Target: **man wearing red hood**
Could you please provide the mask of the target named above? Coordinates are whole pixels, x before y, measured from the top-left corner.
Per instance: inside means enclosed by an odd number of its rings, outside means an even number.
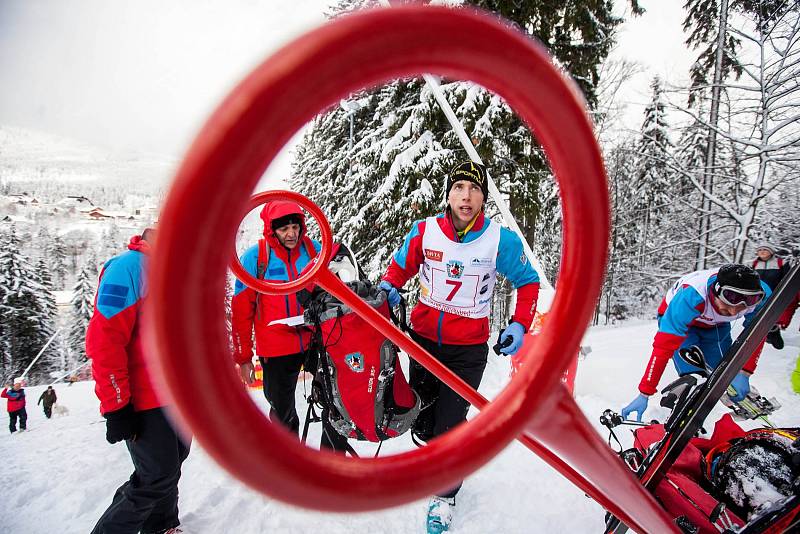
[[[274,321],[303,314],[303,309],[297,301],[295,294],[281,295],[260,294],[237,279],[231,306],[234,361],[238,364],[242,380],[249,385],[254,379],[253,354],[253,332],[255,332],[255,352],[262,365],[264,394],[271,407],[270,420],[281,423],[296,434],[299,430],[299,419],[295,406],[295,387],[310,341],[310,332],[302,326],[291,326],[284,324],[269,324]],[[264,238],[244,252],[240,259],[242,265],[252,277],[273,282],[286,282],[295,280],[321,249],[321,245],[307,236],[304,214],[297,203],[286,201],[274,201],[266,204],[260,214],[264,224]]]
[[[146,267],[155,235],[155,229],[146,229],[141,236],[132,237],[127,251],[106,261],[100,276],[93,314],[86,332],[86,352],[91,361],[96,394],[100,401],[100,410],[106,421],[106,438],[111,444],[125,440],[134,468],[133,475],[116,491],[111,504],[98,521],[92,533],[166,533],[179,532],[178,499],[178,483],[181,473],[181,465],[188,455],[190,445],[179,436],[164,413],[164,403],[149,374],[140,318],[147,285]]]

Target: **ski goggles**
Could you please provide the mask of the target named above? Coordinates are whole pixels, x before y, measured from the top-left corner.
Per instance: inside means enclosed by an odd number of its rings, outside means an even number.
[[[715,293],[720,300],[727,305],[734,306],[744,305],[746,307],[756,306],[764,297],[765,293],[761,290],[747,290],[729,286],[721,286],[717,285]]]

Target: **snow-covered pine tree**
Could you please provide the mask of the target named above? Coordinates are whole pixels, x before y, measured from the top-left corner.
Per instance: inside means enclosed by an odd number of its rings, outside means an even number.
[[[41,327],[42,331],[47,338],[46,342],[56,333],[60,320],[48,264],[45,258],[41,258],[37,263],[36,272],[45,291],[43,291],[40,300],[40,304],[42,311],[42,318]],[[42,357],[47,362],[42,364],[42,372],[56,370],[60,370],[61,360],[61,356],[58,348],[58,344],[54,341],[48,348],[46,352]]]
[[[56,234],[49,243],[45,245],[47,252],[47,259],[52,276],[53,288],[56,290],[64,290],[69,271],[69,262],[66,251],[64,242],[60,236]]]
[[[33,243],[38,251],[38,258],[45,258],[48,253],[48,249],[52,242],[53,238],[49,230],[48,226],[43,224],[39,226],[39,228],[37,232]]]
[[[68,344],[75,357],[75,361],[79,364],[86,360],[85,349],[85,337],[88,324],[93,312],[93,306],[96,289],[95,285],[96,275],[92,273],[94,268],[87,263],[80,271],[73,289],[68,330]]]
[[[49,311],[44,301],[49,293],[39,281],[39,277],[27,259],[20,252],[20,241],[17,236],[15,227],[12,225],[3,230],[0,249],[0,334],[2,338],[3,362],[2,373],[7,377],[15,373],[21,372],[31,363],[52,333],[52,318],[47,316]],[[30,376],[36,377],[38,370],[32,369]]]
[[[111,222],[103,233],[101,246],[100,248],[102,257],[111,257],[119,252],[120,247],[123,241],[119,227],[113,218]]]
[[[595,318],[598,322],[602,314],[605,324],[626,318],[641,311],[642,302],[634,296],[640,285],[637,277],[636,283],[631,281],[638,268],[637,256],[639,252],[638,242],[641,232],[638,226],[639,217],[637,210],[640,205],[636,193],[637,159],[631,156],[636,153],[638,140],[634,138],[620,140],[605,156],[608,177],[612,219],[609,252],[609,261],[602,294],[598,306]]]
[[[431,94],[420,79],[395,81],[373,90],[356,93],[338,107],[316,118],[298,148],[291,181],[293,188],[320,203],[329,216],[336,237],[349,243],[373,278],[384,269],[392,252],[399,246],[412,221],[431,215],[442,209],[444,175],[454,163],[467,157]],[[508,196],[512,212],[538,255],[543,256],[551,276],[557,268],[561,233],[558,194],[543,155],[529,132],[503,100],[468,82],[443,80],[442,91],[461,121],[502,192]],[[537,37],[550,47],[561,67],[573,74],[591,104],[595,102],[599,63],[605,58],[613,43],[614,27],[622,20],[612,15],[610,2],[576,0],[567,2],[539,1],[482,0],[471,3],[504,16],[528,34]],[[369,2],[340,0],[333,8],[334,15],[363,6]]]
[[[651,99],[646,107],[635,156],[638,163],[635,186],[635,207],[637,214],[638,226],[641,232],[638,241],[639,249],[637,263],[641,272],[653,266],[653,251],[664,244],[659,239],[658,225],[671,210],[675,194],[675,188],[668,167],[671,157],[670,153],[673,147],[668,134],[670,128],[666,117],[666,102],[661,80],[657,75],[651,82]]]
[[[93,279],[97,279],[100,271],[100,265],[97,258],[97,254],[94,248],[90,248],[86,254],[85,263],[85,267],[90,275]]]

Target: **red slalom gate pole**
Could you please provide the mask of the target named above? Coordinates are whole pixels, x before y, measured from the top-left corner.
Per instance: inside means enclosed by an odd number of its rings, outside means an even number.
[[[554,400],[555,407],[536,419],[540,424],[531,423],[527,429],[517,437],[519,441],[613,514],[636,528],[644,529],[644,525],[663,523],[673,526],[668,516],[662,511],[652,495],[644,489],[631,471],[612,451],[589,424],[572,397],[571,392],[559,382],[548,400]],[[489,401],[364,301],[326,268],[320,272],[317,283],[326,290],[352,309],[372,326],[386,336],[412,358],[441,380],[478,410],[485,409]],[[559,453],[574,460],[584,457],[588,449],[599,459],[582,472],[576,471]],[[642,515],[646,516],[644,523],[625,512],[640,503],[642,498],[650,502],[651,507],[642,510]],[[626,485],[627,499],[624,495],[615,501],[608,500],[604,495],[621,484]],[[569,440],[562,440],[565,435],[569,436]]]
[[[451,486],[483,465],[527,428],[537,435],[546,410],[561,409],[564,420],[577,416],[555,396],[561,375],[578,349],[583,330],[588,324],[601,286],[609,231],[607,187],[602,161],[579,91],[553,64],[541,46],[488,15],[467,10],[417,5],[365,12],[338,19],[293,41],[255,69],[226,99],[201,130],[179,170],[164,209],[150,272],[150,294],[145,316],[146,330],[157,355],[153,368],[174,401],[178,419],[189,426],[211,456],[242,481],[261,492],[294,504],[339,512],[377,509],[405,503]],[[560,290],[549,313],[549,320],[531,348],[540,358],[528,362],[504,391],[491,403],[476,399],[483,407],[476,417],[415,451],[374,459],[351,459],[306,448],[285,430],[268,422],[237,381],[229,353],[222,312],[227,251],[233,249],[235,229],[251,191],[282,146],[315,115],[353,92],[390,80],[414,76],[427,71],[453,79],[469,79],[500,95],[531,129],[547,155],[562,194],[564,243],[559,274]],[[662,511],[642,492],[620,495],[628,489],[625,481],[590,479],[599,474],[592,464],[607,461],[607,455],[597,455],[586,438],[582,446],[563,443],[573,436],[546,434],[540,452],[569,477],[583,476],[600,503],[612,510],[618,500],[626,508],[619,514],[640,530],[650,532],[675,530]],[[321,263],[327,265],[332,244],[324,239]],[[568,452],[569,466],[556,456],[560,450]]]

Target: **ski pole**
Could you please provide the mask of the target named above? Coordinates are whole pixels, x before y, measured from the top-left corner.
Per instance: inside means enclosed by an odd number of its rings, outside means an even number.
[[[21,378],[24,378],[32,367],[38,360],[42,355],[47,348],[59,333],[63,329],[59,328],[47,342],[42,348],[36,356],[31,362],[21,375]]]
[[[69,371],[63,375],[57,378],[52,382],[48,385],[52,385],[58,382],[64,378],[72,374],[81,369],[90,363],[90,361],[85,362],[79,366]]]

